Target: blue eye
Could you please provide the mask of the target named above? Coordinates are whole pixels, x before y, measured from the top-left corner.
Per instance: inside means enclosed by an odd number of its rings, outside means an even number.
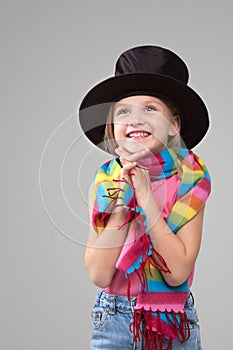
[[[117,115],[124,115],[129,113],[129,110],[124,108],[125,109],[120,109],[117,113]]]
[[[156,111],[157,110],[155,106],[151,105],[149,105],[145,107],[145,110],[149,112],[152,111]]]

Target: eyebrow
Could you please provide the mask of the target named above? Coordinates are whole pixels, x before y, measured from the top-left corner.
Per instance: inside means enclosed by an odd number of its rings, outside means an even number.
[[[116,103],[113,108],[113,112],[114,111],[118,108],[123,107],[129,107],[133,105],[141,106],[139,104],[133,103],[120,103],[118,104]],[[155,103],[160,105],[161,107],[162,105],[162,100],[161,102],[158,100],[154,101],[156,100],[147,100],[143,102],[143,105],[151,104]]]
[[[162,106],[162,101],[156,100],[148,100],[143,103],[147,104],[152,103],[157,103]]]
[[[124,107],[131,107],[129,106],[134,104],[128,104],[130,103],[126,104],[128,103],[119,103],[121,104],[116,104],[113,106],[113,110],[114,112],[117,108]]]

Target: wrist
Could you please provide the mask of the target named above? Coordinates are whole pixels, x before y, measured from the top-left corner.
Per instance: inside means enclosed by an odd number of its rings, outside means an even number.
[[[150,188],[146,189],[148,190],[142,191],[136,191],[137,195],[137,202],[138,206],[139,206],[145,211],[147,211],[150,206],[153,205],[154,205],[155,201],[153,195],[153,194]]]
[[[159,208],[154,198],[152,191],[148,191],[150,192],[145,196],[144,202],[144,206],[142,206],[142,208],[146,214],[147,222],[149,230],[153,227],[162,222],[164,222],[164,221],[161,210]]]

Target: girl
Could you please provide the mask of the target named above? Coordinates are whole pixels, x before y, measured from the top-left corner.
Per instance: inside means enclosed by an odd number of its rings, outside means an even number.
[[[116,64],[115,76],[100,83],[86,95],[80,106],[80,124],[87,136],[94,144],[115,156],[97,169],[89,197],[90,219],[90,229],[85,256],[85,262],[92,281],[101,288],[92,311],[93,331],[91,350],[104,349],[201,349],[199,323],[190,288],[192,283],[195,263],[200,248],[204,210],[204,206],[210,191],[210,178],[205,165],[190,149],[199,143],[207,131],[209,125],[208,112],[201,98],[187,85],[188,77],[188,70],[184,62],[174,53],[169,50],[155,46],[143,46],[129,49],[121,55]]]

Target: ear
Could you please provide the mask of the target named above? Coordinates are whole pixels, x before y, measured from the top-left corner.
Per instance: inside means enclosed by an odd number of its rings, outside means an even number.
[[[171,136],[175,136],[176,134],[180,132],[180,117],[179,115],[175,115],[173,116],[172,117],[172,121],[171,119],[168,135]]]

